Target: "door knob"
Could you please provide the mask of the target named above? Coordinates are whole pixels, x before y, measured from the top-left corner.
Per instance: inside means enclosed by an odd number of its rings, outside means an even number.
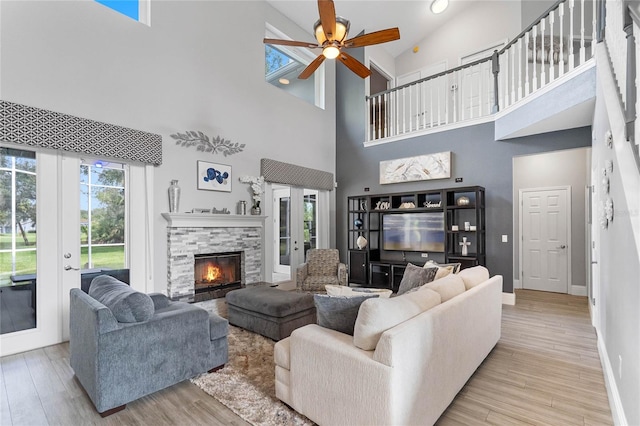
[[[78,271],[81,269],[79,268],[73,267],[70,265],[65,265],[64,268],[65,271],[73,270]]]
[[[559,249],[565,249],[566,247],[566,245],[561,245],[555,248]]]

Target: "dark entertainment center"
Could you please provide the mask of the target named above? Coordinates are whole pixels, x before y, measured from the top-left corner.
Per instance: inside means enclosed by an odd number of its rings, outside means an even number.
[[[407,264],[423,265],[428,259],[441,263],[461,263],[462,268],[485,264],[485,189],[479,186],[470,186],[442,189],[387,194],[365,195],[348,197],[348,253],[349,283],[353,285],[391,289],[397,291]],[[366,245],[362,247],[364,241],[361,237],[366,238]]]

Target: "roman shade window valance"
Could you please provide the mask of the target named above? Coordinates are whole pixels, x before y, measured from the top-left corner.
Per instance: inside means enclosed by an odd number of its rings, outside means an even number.
[[[162,137],[159,135],[88,119],[5,101],[0,101],[0,141],[74,152],[157,165],[162,164]]]
[[[264,178],[266,182],[276,183],[305,188],[330,191],[334,189],[334,175],[328,172],[304,167],[269,159],[261,159],[261,174]]]

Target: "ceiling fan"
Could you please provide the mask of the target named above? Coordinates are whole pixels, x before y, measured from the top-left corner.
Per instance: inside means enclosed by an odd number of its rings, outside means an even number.
[[[307,80],[326,59],[332,59],[336,58],[346,65],[349,69],[362,78],[366,78],[371,74],[370,70],[359,61],[346,53],[343,49],[379,44],[400,39],[399,28],[393,28],[382,30],[345,40],[348,34],[350,24],[348,20],[336,15],[333,0],[318,0],[318,6],[320,19],[314,24],[314,32],[317,43],[265,38],[263,43],[274,45],[282,45],[322,49],[322,53],[305,68],[297,78]]]

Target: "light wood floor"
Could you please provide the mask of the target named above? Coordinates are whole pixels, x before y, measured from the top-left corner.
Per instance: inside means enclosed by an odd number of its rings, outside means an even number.
[[[502,338],[496,347],[472,377],[439,421],[439,425],[495,424],[606,425],[612,422],[597,349],[595,332],[590,325],[586,298],[529,291],[517,291],[517,306],[503,306]],[[65,343],[0,359],[0,425],[84,425],[97,424],[158,425],[171,424],[244,425],[248,424],[214,399],[187,381],[128,404],[127,409],[104,419],[100,418],[73,374],[68,362],[68,344]]]

